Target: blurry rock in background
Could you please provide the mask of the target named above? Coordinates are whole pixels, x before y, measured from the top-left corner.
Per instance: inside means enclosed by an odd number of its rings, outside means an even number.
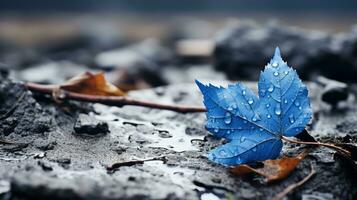
[[[127,47],[105,51],[97,55],[95,58],[96,65],[103,70],[115,70],[111,72],[109,78],[110,81],[124,90],[140,89],[164,85],[168,83],[165,77],[162,76],[161,69],[173,62],[174,58],[171,51],[167,48],[161,45],[159,41],[155,39],[148,39],[144,41]]]
[[[334,35],[323,32],[305,30],[300,28],[284,26],[278,23],[269,23],[264,26],[260,26],[251,22],[243,22],[229,25],[220,32],[215,39],[216,43],[216,48],[214,52],[214,65],[216,69],[226,73],[229,79],[237,79],[257,80],[259,72],[268,61],[275,47],[279,46],[281,50],[283,58],[291,66],[298,70],[300,77],[306,80],[311,80],[318,74],[330,78],[347,82],[356,82],[357,64],[357,27],[355,27],[349,32],[342,34]]]

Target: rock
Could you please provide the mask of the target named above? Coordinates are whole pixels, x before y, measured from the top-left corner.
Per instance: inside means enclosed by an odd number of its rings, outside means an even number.
[[[0,84],[0,91],[3,95],[3,102],[0,106],[0,113],[6,115],[0,122],[0,131],[1,135],[6,136],[13,134],[17,135],[26,136],[34,134],[43,134],[49,131],[52,125],[51,118],[43,109],[34,98],[31,92],[26,90],[22,84],[7,81]]]
[[[9,192],[10,190],[10,182],[8,181],[0,180],[0,197],[4,194]]]
[[[345,101],[348,99],[349,95],[347,84],[329,79],[320,76],[320,77],[317,78],[317,82],[324,86],[324,89],[321,96],[322,101],[323,101],[329,104],[334,108],[336,108],[337,107],[339,102]]]
[[[108,133],[109,133],[108,123],[95,119],[93,116],[91,116],[84,114],[80,114],[75,124],[74,129],[75,133],[80,135],[84,134],[91,135],[102,135]]]
[[[53,169],[52,164],[47,161],[39,161],[37,162],[40,167],[41,167],[43,171],[52,171]]]
[[[0,63],[0,79],[4,79],[7,78],[10,72],[9,71],[9,67],[7,65]]]
[[[172,60],[172,56],[170,51],[162,46],[157,40],[152,39],[148,39],[140,43],[129,46],[125,48],[121,48],[103,52],[97,55],[95,59],[98,66],[104,69],[116,69],[116,73],[111,76],[117,77],[119,76],[121,78],[111,78],[113,83],[118,82],[117,85],[122,82],[128,84],[132,84],[137,80],[142,80],[152,86],[164,85],[166,81],[165,77],[161,76],[160,70]],[[126,74],[123,77],[118,75],[122,73]]]
[[[322,75],[337,80],[348,82],[356,82],[355,75],[357,72],[357,63],[354,54],[353,48],[357,43],[357,31],[352,31],[342,35],[332,35],[321,32],[305,30],[293,27],[289,27],[276,23],[271,23],[261,27],[256,24],[249,22],[231,24],[221,31],[215,38],[216,46],[214,53],[215,66],[217,70],[224,71],[230,79],[240,79],[257,80],[259,72],[271,57],[272,53],[278,45],[281,50],[283,58],[291,66],[295,68],[299,72],[299,76],[306,80],[312,80],[316,74]]]

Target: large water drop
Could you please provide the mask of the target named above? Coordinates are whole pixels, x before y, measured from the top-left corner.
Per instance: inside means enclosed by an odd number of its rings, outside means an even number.
[[[225,118],[224,121],[226,124],[230,124],[232,120],[231,114],[228,112],[225,114]]]
[[[240,142],[244,142],[246,139],[245,135],[244,137],[243,135],[240,139]]]

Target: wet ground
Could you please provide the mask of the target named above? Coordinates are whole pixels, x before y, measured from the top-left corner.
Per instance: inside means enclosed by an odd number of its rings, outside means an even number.
[[[312,179],[289,195],[287,199],[357,199],[356,174],[348,163],[329,149],[319,148],[313,150],[291,175],[286,180],[268,185],[260,176],[252,176],[243,178],[233,175],[224,167],[214,164],[204,157],[205,153],[222,142],[212,137],[204,128],[205,117],[204,113],[181,114],[176,112],[128,106],[122,108],[110,107],[98,104],[85,104],[76,102],[54,103],[50,98],[28,92],[20,83],[2,79],[0,86],[0,109],[2,118],[0,122],[1,139],[15,142],[15,144],[0,144],[0,199],[199,199],[203,200],[226,199],[269,199],[289,185],[300,180],[310,172],[310,166],[313,165],[317,173]],[[316,83],[308,83],[314,114],[314,119],[307,129],[318,141],[341,141],[357,144],[357,106],[354,93],[349,90],[347,100],[340,103],[333,111],[329,104],[321,100],[322,93],[326,92],[322,86]],[[128,96],[160,102],[196,105],[202,105],[202,97],[194,84],[174,84],[164,87],[130,92]],[[302,151],[303,145],[285,144],[282,155],[295,155]],[[254,88],[256,83],[247,83]]]
[[[318,141],[347,143],[356,149],[357,135],[356,73],[357,69],[357,28],[352,26],[356,19],[350,16],[326,21],[327,17],[319,18],[306,16],[302,22],[299,16],[287,18],[283,16],[285,23],[266,23],[267,17],[262,15],[258,21],[264,24],[238,21],[223,27],[227,20],[212,16],[204,21],[199,18],[172,19],[137,17],[84,16],[78,17],[68,15],[60,20],[56,16],[48,17],[2,18],[0,24],[0,199],[197,199],[205,200],[226,199],[269,199],[289,185],[303,179],[310,171],[310,166],[314,166],[317,173],[313,178],[301,187],[288,195],[287,199],[357,199],[356,174],[356,161],[347,160],[327,148],[315,148],[286,180],[267,185],[263,178],[255,175],[243,178],[232,174],[227,169],[208,160],[204,154],[224,141],[212,137],[204,128],[205,113],[182,114],[170,111],[129,106],[120,108],[72,101],[57,104],[49,97],[27,91],[20,81],[27,81],[45,84],[59,84],[85,71],[104,71],[107,79],[121,89],[130,91],[129,96],[140,99],[173,104],[203,105],[201,93],[193,83],[195,79],[212,82],[219,79],[224,86],[228,80],[257,80],[257,75],[271,57],[276,46],[280,46],[283,58],[291,65],[308,84],[314,116],[307,129]],[[282,155],[296,155],[304,150],[304,145],[285,144]],[[315,31],[286,26],[281,24],[302,25],[306,28],[320,28],[327,31]],[[347,83],[340,83],[321,77],[321,75]],[[244,82],[255,88],[256,82]]]

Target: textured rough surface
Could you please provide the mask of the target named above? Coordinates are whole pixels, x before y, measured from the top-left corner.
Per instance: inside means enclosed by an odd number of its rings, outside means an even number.
[[[29,144],[25,146],[17,144],[0,144],[0,199],[150,199],[206,199],[210,197],[244,199],[269,199],[288,185],[301,179],[310,172],[310,165],[314,165],[317,173],[313,179],[289,195],[288,199],[298,199],[312,197],[322,197],[336,199],[355,199],[357,194],[356,179],[347,164],[330,150],[323,148],[316,148],[285,181],[266,186],[259,176],[241,178],[230,174],[226,168],[210,162],[204,155],[212,148],[219,145],[222,141],[214,138],[204,129],[205,113],[180,114],[169,111],[127,106],[122,108],[109,107],[97,104],[91,106],[86,104],[73,102],[60,105],[54,103],[48,99],[26,92],[21,102],[15,103],[25,90],[20,84],[3,81],[0,88],[1,100],[0,109],[2,117],[12,105],[18,105],[10,116],[0,121],[1,139]],[[344,104],[349,108],[331,112],[330,106],[320,101],[321,89],[319,85],[312,83],[307,85],[311,95],[314,118],[309,127],[311,134],[319,140],[328,141],[339,141],[348,134],[352,143],[356,144],[357,134],[356,128],[357,118],[357,108],[353,96]],[[188,84],[131,92],[130,96],[164,102],[201,105],[203,99],[195,85]],[[86,114],[108,123],[110,133],[90,137],[74,134],[74,126],[80,114]],[[107,167],[119,162],[164,157],[166,159],[127,164],[115,170],[107,171]],[[283,154],[294,155],[301,151],[303,145],[284,145]],[[247,84],[254,87],[256,83]]]

